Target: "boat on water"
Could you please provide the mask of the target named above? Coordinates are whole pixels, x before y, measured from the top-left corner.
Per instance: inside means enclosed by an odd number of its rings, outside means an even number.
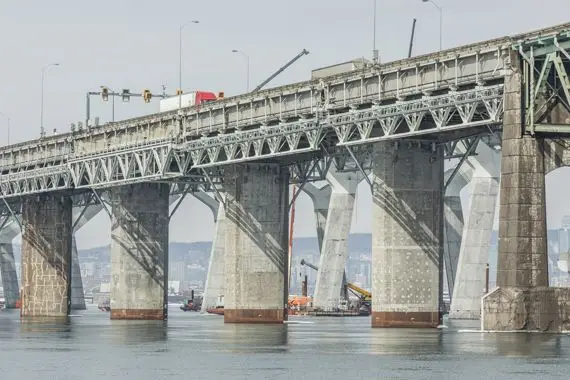
[[[98,308],[100,311],[109,312],[111,311],[110,301],[108,300],[104,301],[106,302],[101,302],[98,304]]]
[[[224,296],[222,295],[223,296],[219,296],[217,301],[215,307],[211,308],[207,308],[206,311],[207,313],[212,314],[220,315],[224,315]]]

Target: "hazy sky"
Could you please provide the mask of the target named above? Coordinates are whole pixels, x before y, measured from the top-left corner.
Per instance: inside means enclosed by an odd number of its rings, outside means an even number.
[[[69,124],[85,118],[85,93],[105,85],[117,90],[128,88],[137,93],[147,88],[158,93],[164,83],[171,94],[178,86],[179,26],[193,19],[201,21],[185,28],[183,34],[183,88],[222,91],[229,95],[244,92],[246,84],[245,59],[231,52],[232,48],[242,50],[250,57],[250,88],[256,85],[305,47],[310,52],[272,82],[273,86],[309,78],[311,69],[359,57],[371,57],[373,0],[292,0],[279,2],[266,0],[214,1],[99,0],[94,2],[63,0],[2,1],[0,16],[1,55],[0,66],[0,111],[11,118],[11,142],[38,137],[40,124],[41,70],[47,64],[58,61],[61,65],[47,71],[45,78],[44,124],[47,131],[69,129]],[[451,47],[566,22],[570,9],[570,0],[436,0],[444,10],[444,48]],[[398,59],[406,56],[413,17],[418,18],[414,48],[414,55],[437,50],[439,43],[439,14],[436,8],[419,0],[378,0],[377,25],[377,42],[382,61]],[[210,240],[213,232],[213,219],[209,209],[191,196],[181,207],[171,223],[171,241]],[[78,245],[83,248],[110,242],[109,219],[102,213],[78,233]],[[352,228],[354,232],[370,232],[370,191],[363,182],[359,189],[357,205]],[[303,194],[297,204],[295,236],[315,236],[311,201]],[[139,98],[127,104],[116,103],[116,119],[157,111],[158,102],[145,105]],[[549,195],[549,228],[558,225],[563,215],[570,212],[570,202],[564,200]],[[547,176],[548,194],[569,184],[567,171],[559,170]],[[111,116],[110,102],[103,104],[97,100],[92,103],[92,114],[108,121]],[[7,120],[0,115],[0,143],[7,144]]]

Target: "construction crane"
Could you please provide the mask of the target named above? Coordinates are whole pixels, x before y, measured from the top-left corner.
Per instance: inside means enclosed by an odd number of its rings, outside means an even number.
[[[416,22],[417,21],[416,18],[413,19],[412,28],[410,40],[408,54],[408,58],[411,58],[415,32]]]
[[[348,294],[347,289],[348,289],[347,285],[348,285],[346,278],[346,272],[343,272],[343,277],[341,289],[341,295],[343,298],[348,299]],[[304,265],[315,270],[316,271],[318,271],[318,266],[315,265],[310,263],[303,259],[302,259],[300,263],[302,265]]]
[[[259,85],[251,91],[254,93],[260,90],[278,75],[286,69],[303,56],[309,54],[309,50],[303,49],[300,53],[280,68],[273,74]]]

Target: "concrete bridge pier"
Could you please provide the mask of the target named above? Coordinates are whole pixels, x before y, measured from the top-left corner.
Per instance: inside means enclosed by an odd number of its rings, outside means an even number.
[[[482,306],[481,329],[488,331],[504,331],[521,330],[551,332],[561,332],[570,329],[570,288],[549,288],[546,223],[545,175],[548,169],[570,164],[570,160],[567,141],[554,141],[521,133],[523,129],[524,116],[522,106],[522,72],[518,55],[513,50],[510,61],[513,65],[505,80],[505,85],[500,195],[499,244],[497,271],[497,287],[482,298]],[[568,120],[555,120],[556,115],[552,115],[553,123],[568,124]]]
[[[203,203],[210,208],[213,214],[215,223],[215,231],[211,249],[208,269],[201,309],[201,312],[206,312],[206,309],[216,307],[219,297],[224,295],[224,289],[225,241],[225,211],[223,206],[213,197],[204,192],[199,192],[192,194]]]
[[[453,295],[456,278],[457,269],[464,225],[463,212],[460,195],[461,190],[466,186],[469,180],[468,176],[463,165],[456,174],[447,188],[445,193],[444,200],[444,253],[445,279],[448,286],[449,296]],[[445,184],[453,169],[451,169],[445,172]]]
[[[442,317],[443,243],[443,152],[440,148],[430,143],[407,142],[399,144],[388,142],[375,143],[373,165],[372,248],[372,327],[417,327],[434,328],[441,324]]]
[[[84,292],[78,256],[78,251],[75,237],[75,233],[79,230],[102,210],[102,205],[95,205],[93,206],[88,206],[86,210],[82,213],[81,209],[74,210],[73,215],[73,220],[75,224],[72,240],[72,265],[71,288],[71,310],[85,310],[86,308],[84,296]]]
[[[282,323],[287,319],[288,275],[287,259],[288,233],[289,171],[276,164],[245,164],[229,166],[224,173],[224,189],[226,196],[225,268],[224,321],[228,323]]]
[[[360,180],[356,172],[338,172],[332,165],[326,177],[331,190],[322,245],[315,289],[313,301],[313,307],[324,309],[330,309],[339,305],[346,265],[348,257],[348,239],[350,231],[357,187]]]
[[[111,194],[112,217],[111,266],[111,319],[163,320],[167,318],[168,241],[169,223],[169,185],[161,183],[143,183],[117,187],[112,189]]]
[[[24,198],[22,218],[23,231],[22,236],[22,296],[21,317],[65,317],[69,314],[71,299],[71,259],[72,237],[72,201],[69,196],[59,193],[44,193]]]
[[[331,187],[328,183],[320,189],[311,183],[305,183],[302,190],[312,199],[316,226],[317,236],[319,251],[322,249],[324,235],[327,221],[329,206],[331,195]]]
[[[489,251],[499,188],[500,174],[500,153],[481,142],[477,148],[478,157],[471,157],[466,163],[472,167],[470,207],[466,217],[457,270],[455,286],[453,293],[449,316],[452,319],[462,319],[479,320],[481,312],[481,298],[484,294],[486,266],[489,260]]]
[[[6,308],[11,309],[16,307],[17,301],[20,297],[18,278],[16,268],[12,242],[15,237],[20,234],[20,229],[18,224],[12,217],[0,231],[0,268]]]

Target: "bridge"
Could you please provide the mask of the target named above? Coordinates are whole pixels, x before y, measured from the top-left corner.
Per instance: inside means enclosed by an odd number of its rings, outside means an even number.
[[[570,63],[570,23],[514,36],[500,38],[390,63],[369,65],[360,69],[172,111],[80,129],[0,148],[0,188],[4,223],[18,223],[22,233],[22,316],[67,316],[71,307],[72,250],[73,232],[84,208],[97,206],[109,213],[112,221],[112,252],[111,319],[165,319],[169,207],[191,193],[210,192],[223,207],[216,208],[217,232],[210,265],[209,288],[225,294],[225,322],[283,322],[286,318],[289,184],[295,184],[314,198],[322,254],[315,302],[331,302],[342,279],[355,183],[364,178],[372,188],[373,327],[435,327],[441,324],[443,271],[446,267],[446,281],[461,293],[459,273],[469,272],[469,249],[475,247],[476,233],[458,233],[456,196],[445,195],[457,182],[480,178],[477,170],[466,175],[465,162],[485,162],[478,152],[501,144],[499,258],[496,288],[484,296],[480,310],[483,330],[533,329],[559,331],[568,327],[570,291],[548,287],[544,173],[570,162],[566,141],[570,123],[570,85],[567,73]],[[327,180],[329,190],[316,188],[309,182]],[[448,171],[443,170],[445,159],[456,164]],[[481,304],[480,295],[469,295],[470,301]],[[82,210],[73,217],[74,206]]]

